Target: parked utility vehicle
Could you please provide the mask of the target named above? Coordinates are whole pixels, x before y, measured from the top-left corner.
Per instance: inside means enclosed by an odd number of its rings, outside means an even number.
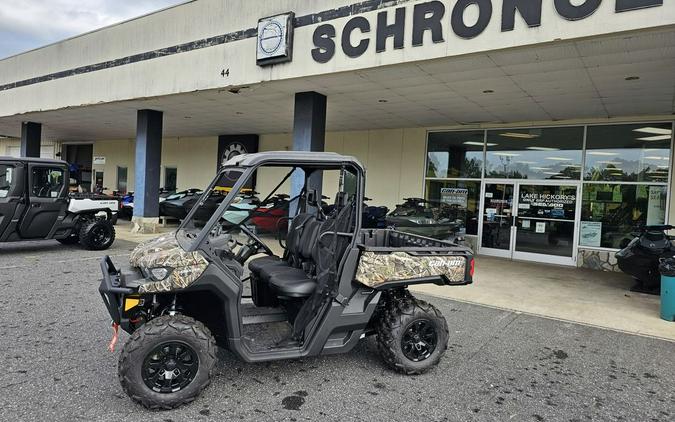
[[[79,242],[85,248],[91,250],[104,250],[111,246],[115,238],[115,231],[113,223],[119,208],[119,201],[98,195],[76,194],[69,194],[68,190],[70,177],[68,165],[65,161],[29,158],[0,157],[0,242],[55,239],[64,244],[74,244]]]
[[[118,270],[108,256],[101,261],[103,279],[99,289],[113,322],[114,333],[111,350],[116,342],[118,327],[131,334],[119,358],[119,379],[128,396],[150,409],[169,409],[191,401],[209,384],[217,343],[248,363],[348,352],[366,335],[376,335],[380,351],[387,365],[405,374],[420,374],[437,364],[446,350],[449,333],[446,320],[434,306],[415,298],[406,288],[413,284],[464,285],[472,282],[474,260],[470,249],[450,243],[386,229],[361,229],[365,171],[357,159],[332,153],[271,152],[236,156],[228,161],[176,232],[138,246],[130,256],[131,267]],[[278,256],[243,220],[234,226],[225,216],[242,189],[261,172],[279,175],[279,182],[261,203],[265,203],[281,189],[294,186],[301,191],[290,194],[291,219],[281,244],[284,252]],[[205,225],[194,223],[194,217],[216,192],[224,187],[233,187]],[[330,216],[322,213],[320,188],[335,180],[335,206]],[[263,252],[266,256],[253,258]]]

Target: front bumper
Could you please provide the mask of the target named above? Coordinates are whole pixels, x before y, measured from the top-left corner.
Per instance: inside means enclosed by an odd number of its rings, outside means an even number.
[[[140,272],[123,272],[117,269],[109,256],[105,256],[101,261],[100,265],[103,277],[99,287],[99,292],[108,311],[113,322],[120,325],[124,331],[131,332],[133,331],[130,320],[125,316],[124,305],[126,296],[137,296],[137,280],[142,279]]]

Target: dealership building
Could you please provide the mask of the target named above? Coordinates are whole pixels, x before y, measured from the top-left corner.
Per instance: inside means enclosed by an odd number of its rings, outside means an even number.
[[[672,191],[675,106],[675,2],[670,0],[273,0],[196,0],[21,54],[0,61],[0,155],[59,157],[78,166],[81,186],[136,194],[135,223],[140,230],[153,230],[158,218],[158,188],[205,188],[226,157],[243,152],[293,150],[332,151],[355,156],[367,167],[366,193],[372,204],[393,207],[405,198],[420,198],[453,207],[469,242],[483,255],[610,270],[615,268],[614,254],[637,225],[675,223],[675,199]],[[257,179],[256,191],[267,191],[279,181],[271,175]]]

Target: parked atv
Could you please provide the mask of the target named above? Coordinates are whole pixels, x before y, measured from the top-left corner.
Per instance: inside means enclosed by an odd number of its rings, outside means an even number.
[[[64,244],[74,244],[79,243],[85,248],[91,250],[105,250],[113,244],[115,237],[114,223],[119,209],[119,201],[114,198],[92,194],[69,194],[69,167],[65,161],[27,158],[0,157],[0,242],[8,242],[28,240],[45,240],[54,239]]]
[[[198,199],[204,191],[194,188],[183,191],[177,192],[167,197],[164,201],[160,202],[159,208],[160,216],[166,216],[181,220],[185,218],[189,209],[186,209],[185,204],[189,201]]]
[[[393,228],[410,233],[426,236],[437,239],[444,240],[454,240],[457,236],[463,224],[462,215],[463,211],[456,205],[450,205],[435,201],[431,201],[420,198],[404,198],[404,202],[398,205],[386,218],[387,227]]]
[[[262,205],[256,209],[251,219],[252,224],[260,231],[270,233],[277,234],[281,232],[287,232],[288,226],[288,215],[290,204],[289,200],[291,196],[284,194],[277,194],[266,204]]]
[[[379,229],[387,227],[386,217],[389,212],[389,208],[385,206],[370,206],[366,204],[373,199],[365,197],[364,200],[363,212],[362,227],[365,228],[377,228]]]
[[[632,276],[636,282],[631,291],[656,295],[660,295],[661,276],[659,270],[659,263],[662,258],[671,258],[675,256],[675,246],[672,242],[675,237],[667,235],[666,231],[675,229],[671,225],[642,226],[633,234],[634,238],[620,251],[616,253],[617,262],[620,269],[625,273]]]
[[[119,356],[119,379],[125,392],[134,400],[151,409],[171,409],[194,400],[210,382],[216,357],[216,343],[247,363],[348,352],[365,336],[376,335],[381,356],[390,367],[405,374],[421,374],[437,364],[446,350],[449,334],[447,321],[434,306],[415,298],[406,288],[413,284],[436,284],[445,287],[472,283],[474,260],[470,249],[449,243],[386,229],[361,229],[365,170],[356,159],[332,153],[271,152],[236,156],[226,163],[199,203],[206,204],[219,186],[234,186],[201,229],[194,221],[202,205],[194,207],[177,231],[137,247],[130,256],[131,268],[117,269],[108,256],[101,261],[103,277],[99,290],[112,320],[115,333],[111,347],[116,342],[118,326],[131,335]],[[262,203],[266,203],[298,169],[305,175],[305,186],[291,200],[299,204],[292,217],[282,256],[277,256],[246,224],[246,220],[232,227],[224,217],[239,194],[259,168],[284,167],[291,169]],[[325,170],[342,172],[340,179],[354,182],[337,186],[334,212],[327,216],[320,210],[321,194],[310,185]],[[245,282],[251,283],[251,299],[242,296]],[[267,256],[250,259],[261,253]]]

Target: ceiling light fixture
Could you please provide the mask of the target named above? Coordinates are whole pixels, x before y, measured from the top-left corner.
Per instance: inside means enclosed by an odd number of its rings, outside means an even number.
[[[499,136],[506,137],[522,139],[534,139],[539,137],[539,135],[531,134],[527,133],[511,132],[507,132],[499,134]]]
[[[572,161],[574,160],[570,158],[558,157],[546,157],[544,158],[548,160],[561,161]]]
[[[522,155],[520,154],[515,153],[499,152],[494,152],[493,154],[497,156],[512,157],[516,157]]]
[[[657,141],[668,140],[668,142],[671,138],[671,135],[656,135],[658,136],[653,136],[647,137],[637,138],[637,140],[646,141]]]
[[[559,148],[543,147],[537,147],[531,146],[533,147],[526,147],[526,149],[536,151],[548,151],[546,152],[555,151],[560,151],[560,149]]]
[[[549,167],[548,167],[532,167],[532,169],[544,171],[549,171],[553,169]]]
[[[587,153],[588,155],[603,156],[617,156],[620,154],[618,153],[611,152],[595,151],[588,151]]]
[[[481,146],[481,147],[485,145],[484,144],[483,142],[471,141],[467,141],[463,143],[464,145]],[[493,143],[487,143],[486,145],[489,147],[496,146],[499,144]]]
[[[661,156],[648,156],[644,158],[650,160],[664,160],[668,158]]]
[[[657,135],[672,135],[672,131],[671,129],[659,128],[647,126],[647,127],[638,128],[633,130],[634,132],[638,132]]]
[[[617,165],[621,164],[620,162],[610,161],[599,161],[596,163],[600,164],[613,165]]]

